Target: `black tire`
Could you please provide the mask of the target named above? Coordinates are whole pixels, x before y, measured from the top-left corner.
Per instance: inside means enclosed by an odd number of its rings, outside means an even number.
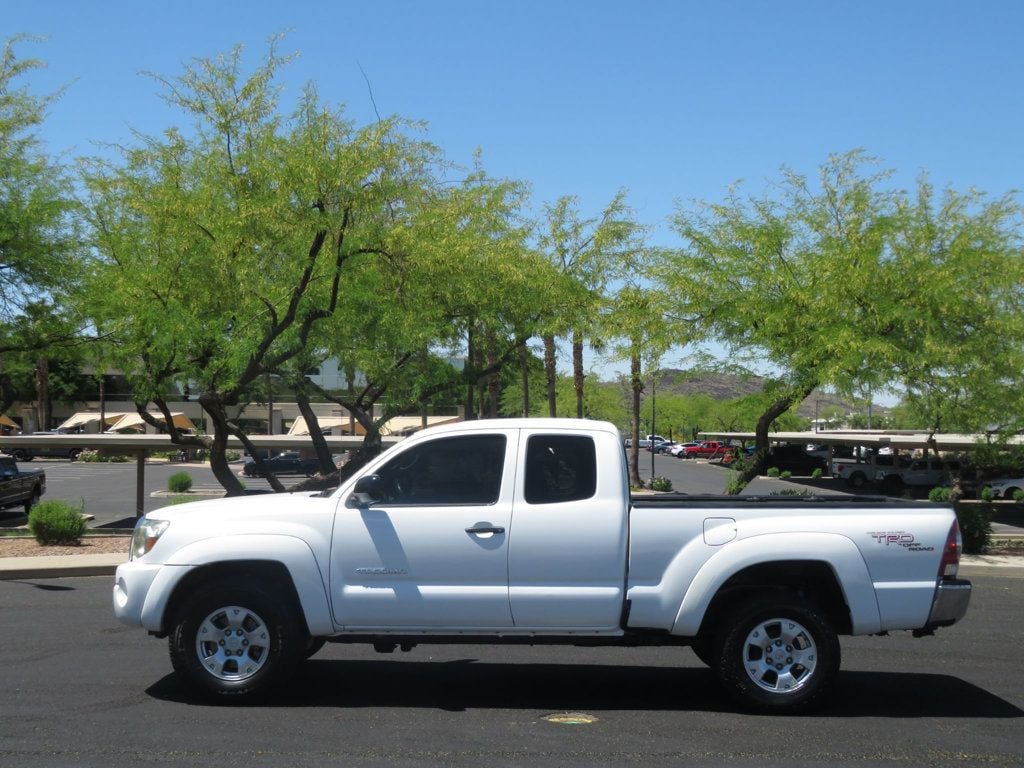
[[[863,472],[858,471],[849,476],[848,485],[853,488],[858,489],[863,488],[866,483],[867,479]]]
[[[709,667],[714,668],[716,662],[715,647],[715,643],[701,636],[693,641],[690,647],[693,652],[702,663]]]
[[[18,461],[25,462],[29,462],[33,460],[34,456],[31,452],[19,448],[13,450],[11,455]]]
[[[303,654],[303,659],[308,659],[312,657],[322,649],[327,641],[323,638],[315,638],[311,637],[308,642]]]
[[[715,672],[726,691],[741,707],[765,713],[788,714],[805,711],[819,704],[831,688],[839,669],[841,653],[837,635],[827,619],[815,606],[790,593],[757,596],[737,606],[720,626],[714,664]]]
[[[37,487],[28,498],[24,501],[24,506],[26,517],[30,514],[32,508],[40,501],[41,495],[39,490]]]
[[[880,489],[885,495],[892,496],[901,496],[904,491],[904,484],[902,480],[899,476],[891,475],[882,480],[880,484]]]
[[[303,657],[309,643],[301,617],[291,601],[275,590],[248,579],[232,577],[206,583],[187,596],[176,612],[169,637],[170,658],[175,671],[185,686],[202,697],[229,701],[247,701],[262,698],[285,683]]]
[[[81,449],[72,449],[69,453],[68,457],[72,462],[77,460],[81,454]]]

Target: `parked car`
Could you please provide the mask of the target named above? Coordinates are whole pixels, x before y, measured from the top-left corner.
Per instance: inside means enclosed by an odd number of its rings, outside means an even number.
[[[828,471],[827,461],[823,458],[807,452],[803,445],[795,444],[786,444],[773,447],[768,451],[765,468],[776,468],[781,472],[787,471],[793,474],[802,476],[811,475],[816,469],[820,469],[823,473]]]
[[[695,445],[686,448],[680,456],[680,458],[713,458],[723,455],[728,451],[729,447],[724,443],[716,441],[703,441]]]
[[[0,455],[0,508],[23,505],[26,515],[45,492],[46,488],[46,476],[43,470],[34,470],[20,471],[15,460],[12,456]]]
[[[268,459],[263,460],[264,467],[275,475],[284,474],[300,474],[308,477],[314,475],[319,469],[319,462],[315,459],[304,459],[298,451],[291,451],[282,453]],[[242,473],[249,477],[257,477],[263,475],[253,458],[245,462]]]
[[[77,446],[55,445],[42,446],[29,444],[0,450],[9,454],[19,461],[31,461],[35,458],[65,458],[75,461],[80,455],[83,449]],[[62,431],[40,431],[31,433],[35,436],[52,436],[70,434]]]
[[[672,456],[681,457],[687,448],[699,445],[699,442],[686,442],[684,443],[677,443],[670,448],[667,452]]]
[[[924,488],[931,488],[949,483],[949,470],[959,470],[961,466],[959,461],[936,458],[916,459],[907,466],[896,466],[877,470],[875,480],[880,489],[886,494],[895,495],[902,493],[905,487]]]
[[[906,468],[911,464],[910,459],[895,456],[891,454],[871,454],[862,459],[850,458],[840,459],[833,461],[831,473],[833,478],[842,480],[848,485],[854,488],[861,488],[875,479],[879,472],[893,467]]]
[[[1018,492],[1024,491],[1024,478],[1018,477],[1012,478],[995,479],[985,482],[983,487],[991,489],[994,498],[999,499],[999,498],[1013,500]]]
[[[670,440],[666,440],[662,441],[658,441],[654,442],[652,447],[648,448],[649,451],[652,451],[657,454],[668,453],[678,444],[676,441]]]

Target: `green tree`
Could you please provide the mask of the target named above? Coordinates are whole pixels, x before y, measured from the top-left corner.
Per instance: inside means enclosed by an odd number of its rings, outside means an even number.
[[[723,340],[738,357],[766,362],[780,373],[765,390],[772,400],[756,423],[758,451],[743,481],[762,469],[770,424],[819,386],[829,385],[845,394],[900,385],[914,398],[927,391],[945,408],[967,408],[977,416],[989,405],[1019,389],[1021,337],[1020,333],[1018,210],[1006,199],[985,206],[978,197],[949,194],[938,208],[926,182],[919,183],[916,201],[888,186],[888,174],[874,171],[871,160],[855,152],[832,157],[820,170],[816,187],[799,174],[788,171],[772,197],[744,200],[731,193],[725,202],[678,210],[672,225],[685,241],[662,278],[676,293],[691,328],[703,338]]]
[[[71,403],[85,399],[92,386],[90,378],[82,372],[85,346],[91,342],[79,333],[77,326],[71,323],[48,302],[37,301],[26,304],[8,326],[10,338],[18,340],[19,350],[5,353],[3,368],[0,372],[0,413],[16,401],[35,401],[33,420],[38,430],[50,429],[53,402]]]
[[[571,337],[573,375],[577,417],[583,417],[585,373],[583,359],[584,344],[587,337],[597,337],[596,329],[610,283],[623,273],[625,265],[638,248],[642,230],[635,221],[627,205],[625,191],[620,191],[605,208],[599,217],[580,218],[578,198],[567,195],[544,207],[545,220],[538,244],[551,262],[567,280],[566,291],[560,302],[550,304],[542,339],[544,344],[549,416],[556,413],[555,380],[556,337],[567,333]]]
[[[884,355],[893,361],[896,385],[903,393],[903,400],[919,426],[932,431],[997,431],[1008,435],[1024,427],[1022,388],[1024,373],[1024,264],[1021,236],[1021,208],[1011,195],[992,200],[975,191],[964,194],[949,189],[939,198],[926,178],[919,181],[916,197],[901,199],[896,214],[899,232],[893,240],[887,272],[892,296],[886,321],[892,329]]]
[[[642,397],[646,375],[645,370],[656,377],[659,363],[669,348],[680,341],[674,334],[673,328],[665,321],[672,303],[664,291],[646,284],[644,276],[657,271],[657,265],[666,253],[656,249],[644,249],[633,254],[629,262],[629,269],[624,270],[624,280],[601,320],[607,337],[614,339],[612,354],[613,359],[628,360],[630,364],[629,378],[631,434],[630,448],[627,458],[631,485],[640,487],[639,466],[639,447]],[[650,422],[652,434],[657,428],[653,408]]]
[[[272,46],[263,63],[247,76],[242,75],[240,48],[226,56],[193,61],[177,79],[162,79],[168,101],[193,122],[187,131],[171,128],[159,137],[141,137],[137,146],[123,148],[119,162],[93,161],[85,175],[97,259],[80,302],[98,328],[116,339],[115,354],[123,369],[131,372],[142,414],[148,401],[167,411],[164,394],[173,380],[194,381],[200,392],[198,399],[213,426],[212,437],[189,437],[170,429],[177,444],[200,444],[211,449],[211,469],[230,494],[243,492],[223,453],[230,435],[249,441],[228,410],[248,401],[257,382],[307,350],[316,326],[334,314],[344,293],[360,289],[345,280],[353,263],[363,258],[384,263],[401,258],[389,249],[409,210],[418,209],[440,161],[436,148],[412,135],[413,127],[393,117],[361,128],[346,120],[340,110],[323,107],[311,85],[305,89],[291,114],[282,114],[274,78],[285,61]]]
[[[30,38],[18,35],[5,41],[0,58],[0,354],[67,343],[70,337],[32,334],[28,337],[19,334],[20,327],[13,325],[14,319],[23,314],[30,303],[38,303],[69,286],[76,274],[78,263],[76,258],[77,236],[73,214],[75,207],[70,180],[63,165],[48,156],[36,130],[45,118],[46,109],[59,94],[36,96],[22,82],[22,78],[44,65],[37,59],[18,59],[15,48]],[[77,333],[78,329],[64,325],[49,328],[53,331]]]
[[[526,230],[517,224],[524,191],[518,183],[488,180],[482,173],[471,173],[462,184],[437,191],[428,205],[413,213],[401,231],[403,241],[388,249],[402,255],[402,270],[391,269],[389,263],[362,259],[350,276],[358,285],[367,280],[374,290],[360,292],[319,329],[318,347],[331,352],[362,372],[368,384],[360,391],[340,397],[323,394],[350,411],[366,432],[368,452],[374,439],[379,444],[378,427],[396,414],[421,412],[436,398],[452,402],[482,386],[481,412],[498,415],[502,375],[506,380],[526,341],[535,333],[537,320],[557,277],[543,257],[525,246]],[[472,402],[468,404],[467,416],[472,418]],[[362,306],[360,296],[374,306]],[[462,357],[461,368],[452,362]]]

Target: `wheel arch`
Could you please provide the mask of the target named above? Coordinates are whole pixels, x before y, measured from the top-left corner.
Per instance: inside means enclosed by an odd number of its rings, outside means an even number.
[[[701,567],[683,597],[672,629],[673,634],[693,637],[707,630],[715,616],[758,589],[762,591],[785,590],[810,595],[835,624],[838,632],[848,634],[867,634],[880,630],[880,615],[873,583],[862,555],[850,538],[836,534],[802,534],[798,537],[782,534],[766,534],[727,544]]]
[[[334,632],[326,590],[317,560],[307,543],[295,537],[254,535],[209,539],[198,542],[174,554],[173,561],[163,564],[149,589],[142,611],[142,625],[153,631],[164,635],[182,597],[199,585],[218,578],[242,575],[263,581],[281,592],[286,599],[293,600],[311,635],[322,636]]]
[[[267,560],[236,560],[209,564],[189,570],[178,582],[171,593],[164,610],[162,627],[165,632],[185,598],[201,586],[208,583],[229,578],[241,577],[263,585],[268,585],[279,597],[295,606],[305,625],[306,623],[299,596],[287,567],[279,561]],[[305,626],[307,633],[309,628]]]
[[[713,637],[717,631],[721,620],[728,615],[740,604],[754,596],[772,593],[789,593],[794,594],[815,605],[827,618],[838,634],[852,634],[852,623],[849,607],[835,572],[826,562],[811,560],[787,560],[762,563],[748,567],[732,575],[718,590],[710,602],[704,614],[697,637]]]

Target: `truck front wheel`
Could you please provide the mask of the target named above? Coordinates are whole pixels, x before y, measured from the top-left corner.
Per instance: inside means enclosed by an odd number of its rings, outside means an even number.
[[[795,595],[778,595],[752,599],[740,605],[721,626],[716,652],[715,667],[717,675],[730,696],[742,706],[767,713],[791,713],[808,709],[819,702],[834,682],[840,663],[840,647],[836,633],[828,621],[814,606]]]
[[[177,675],[188,688],[204,696],[223,699],[246,700],[261,697],[286,681],[302,658],[308,642],[300,619],[287,599],[248,580],[229,578],[205,584],[186,598],[177,611],[169,638],[170,659]]]

